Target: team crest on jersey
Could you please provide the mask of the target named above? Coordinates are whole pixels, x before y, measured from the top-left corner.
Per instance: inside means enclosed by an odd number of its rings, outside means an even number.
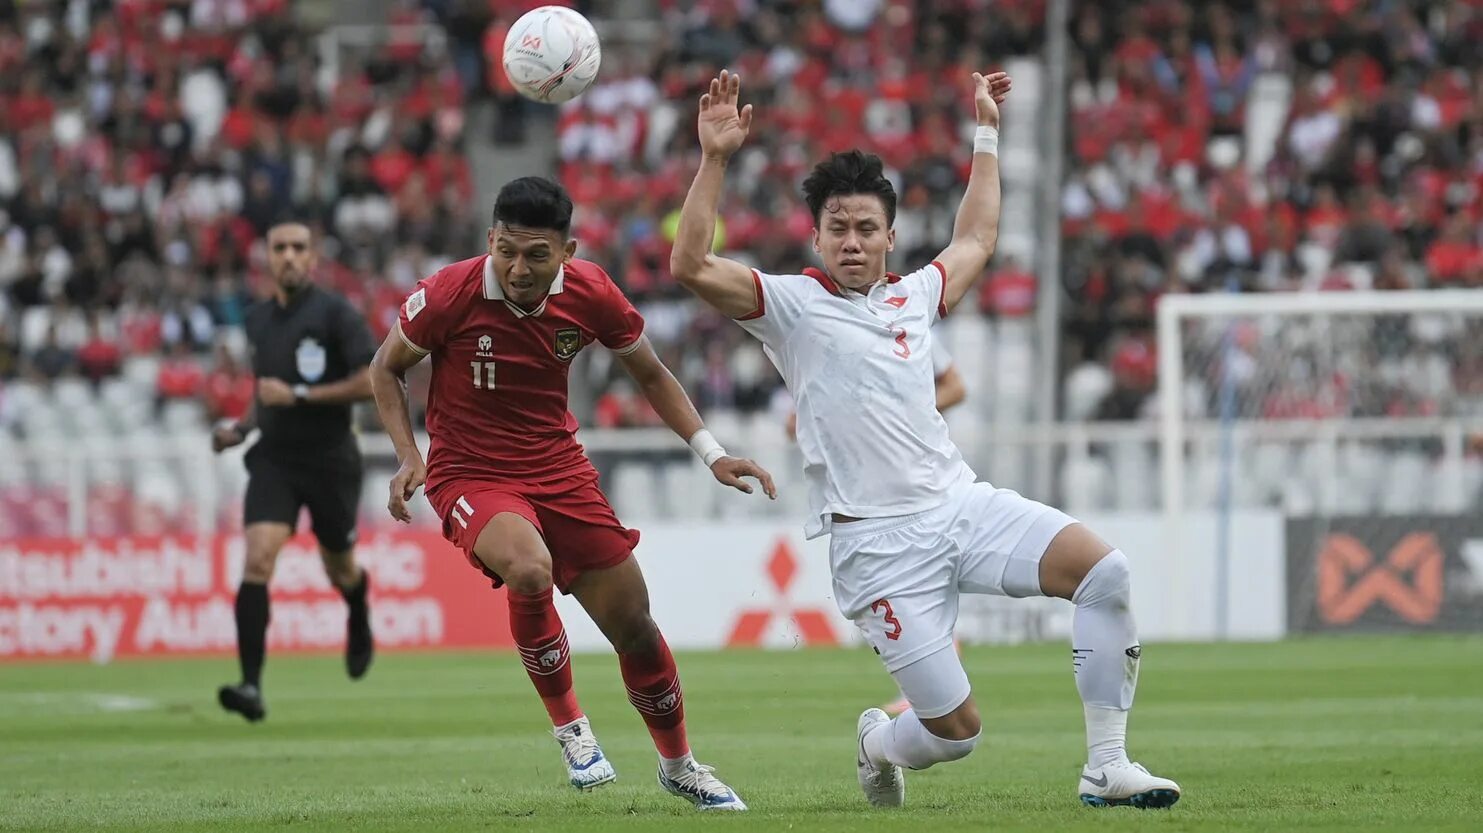
[[[477,357],[492,358],[492,337],[486,334],[479,336],[477,343],[478,349],[476,353]]]
[[[579,351],[581,346],[580,330],[576,328],[563,328],[555,331],[554,342],[554,353],[556,357],[564,361],[572,359]]]
[[[299,375],[306,383],[315,383],[323,377],[326,369],[327,360],[325,348],[311,337],[305,337],[300,342],[295,352],[296,367]]]
[[[409,321],[413,320],[426,307],[426,297],[425,288],[420,288],[409,296],[404,305],[404,310]]]

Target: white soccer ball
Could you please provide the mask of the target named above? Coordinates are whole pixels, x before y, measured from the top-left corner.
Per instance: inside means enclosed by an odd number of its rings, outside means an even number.
[[[555,104],[569,101],[586,91],[596,79],[601,61],[601,48],[596,30],[584,16],[570,9],[557,6],[542,6],[522,15],[510,29],[504,45],[503,66],[507,76],[521,94],[536,101]]]

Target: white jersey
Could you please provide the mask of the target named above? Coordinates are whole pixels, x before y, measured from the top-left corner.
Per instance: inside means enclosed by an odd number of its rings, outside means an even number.
[[[799,275],[771,275],[754,271],[759,308],[737,322],[760,340],[796,402],[798,443],[803,457],[811,511],[807,534],[811,539],[829,531],[832,512],[859,518],[895,517],[929,510],[947,502],[956,488],[976,478],[949,437],[947,426],[936,407],[932,325],[945,315],[943,267],[935,263],[905,276],[891,275],[864,295],[838,287],[825,273],[812,268]]]

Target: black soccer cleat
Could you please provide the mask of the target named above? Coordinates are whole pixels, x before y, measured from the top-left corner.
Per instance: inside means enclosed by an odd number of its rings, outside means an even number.
[[[360,679],[365,675],[374,657],[374,640],[369,620],[368,606],[363,598],[358,606],[353,606],[347,620],[347,636],[345,658],[347,673],[352,680]],[[364,585],[361,592],[366,592]]]
[[[218,691],[218,701],[225,710],[238,713],[251,723],[261,721],[266,715],[266,708],[260,691],[256,686],[245,683],[223,686]]]

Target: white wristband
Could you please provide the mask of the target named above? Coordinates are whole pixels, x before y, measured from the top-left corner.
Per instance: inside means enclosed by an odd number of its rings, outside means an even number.
[[[689,438],[688,442],[693,451],[699,456],[708,468],[721,458],[727,456],[725,449],[719,444],[707,429],[703,428],[696,432]]]
[[[997,156],[999,133],[995,127],[980,125],[974,135],[974,153],[985,153]]]

